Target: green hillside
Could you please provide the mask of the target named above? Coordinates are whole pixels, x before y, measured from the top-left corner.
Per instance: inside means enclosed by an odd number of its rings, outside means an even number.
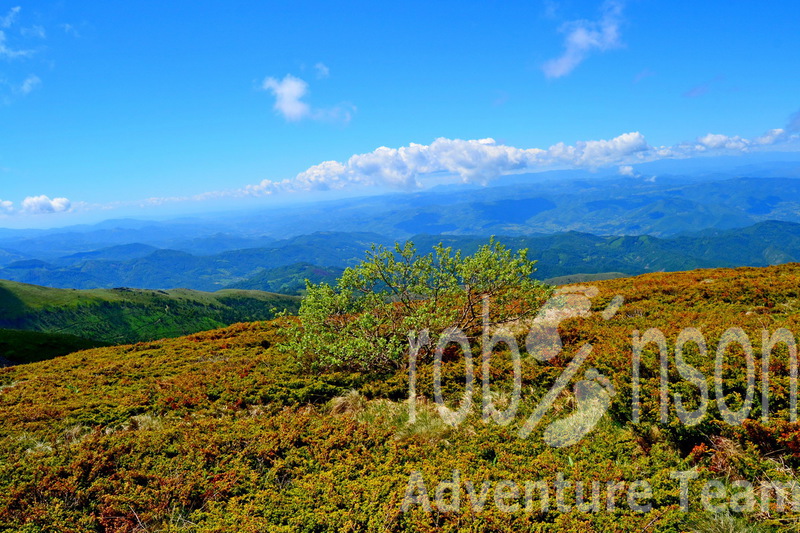
[[[36,331],[28,331],[0,329],[0,366],[29,363],[44,360],[82,350],[103,346],[107,343],[86,339],[72,335],[55,333],[47,333]]]
[[[543,363],[526,356],[522,362],[522,400],[517,417],[507,425],[481,419],[479,385],[472,408],[461,425],[446,426],[433,406],[433,365],[423,361],[418,371],[416,423],[408,423],[408,370],[378,375],[343,372],[303,373],[280,348],[287,319],[231,327],[174,339],[73,353],[56,360],[0,369],[0,529],[19,532],[296,532],[360,531],[369,532],[622,532],[797,531],[800,509],[772,498],[762,506],[729,510],[736,483],[798,485],[800,424],[788,422],[789,363],[785,350],[777,349],[768,367],[771,376],[768,420],[758,398],[743,425],[724,422],[714,392],[714,351],[725,327],[741,327],[757,348],[755,367],[761,369],[761,329],[800,331],[800,264],[759,269],[703,270],[596,282],[591,315],[562,321],[563,354]],[[659,357],[653,346],[644,352],[641,370],[641,421],[632,420],[631,332],[661,328],[671,351],[682,328],[699,328],[709,344],[709,357],[701,357],[694,348],[685,350],[688,363],[701,373],[712,397],[705,417],[695,427],[680,423],[671,404],[666,421],[659,421]],[[543,441],[546,425],[571,418],[580,398],[567,386],[527,439],[518,434],[523,423],[587,341],[593,348],[584,365],[608,378],[616,391],[609,409],[587,438],[566,447],[551,447]],[[726,402],[739,408],[746,365],[731,351],[721,364]],[[449,356],[441,368],[444,399],[454,409],[464,390],[464,358]],[[670,365],[667,394],[678,394],[694,410],[699,391]],[[519,488],[531,480],[542,480],[550,499],[544,508],[537,488],[529,507],[522,492],[498,492],[500,480]],[[586,488],[602,482],[598,513],[575,508],[578,481]],[[511,362],[502,355],[491,359],[492,390],[511,387]],[[414,472],[427,488],[432,511],[419,504],[402,508]],[[435,499],[438,484],[455,478],[461,501]],[[718,482],[716,503],[723,512],[703,511],[704,483]],[[688,513],[681,510],[681,485],[670,473],[691,471],[696,477],[687,488]],[[653,493],[628,496],[635,480],[647,480]],[[601,315],[616,294],[625,300],[614,316]],[[554,493],[560,475],[570,485],[566,493]],[[612,498],[608,508],[606,486],[622,486]],[[642,510],[634,509],[630,501],[648,503]],[[508,401],[500,391],[494,401]]]
[[[271,319],[278,310],[295,311],[300,303],[296,297],[256,291],[240,290],[223,290],[211,293],[182,289],[174,289],[170,291],[130,289],[126,288],[83,290],[58,289],[0,280],[0,328],[66,334],[101,343],[116,344],[177,336],[220,327],[238,322]]]

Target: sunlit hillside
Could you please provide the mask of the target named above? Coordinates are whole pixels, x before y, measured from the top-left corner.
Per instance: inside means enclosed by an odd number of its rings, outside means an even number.
[[[711,515],[699,510],[703,480],[722,480],[727,503],[736,481],[797,483],[800,453],[800,425],[789,422],[790,365],[786,350],[777,347],[769,364],[769,420],[763,422],[759,380],[752,410],[741,426],[724,422],[716,405],[713,378],[716,347],[725,328],[741,327],[752,342],[760,381],[762,331],[800,330],[800,263],[774,267],[706,270],[599,281],[591,315],[567,320],[559,326],[564,352],[544,364],[522,354],[522,401],[516,418],[506,425],[481,420],[479,384],[470,416],[456,428],[445,425],[433,407],[433,365],[424,364],[419,368],[416,423],[408,424],[408,377],[405,369],[386,375],[339,372],[306,373],[295,364],[292,354],[281,351],[283,325],[294,319],[242,324],[180,338],[84,351],[0,371],[0,529],[11,531],[172,531],[176,532],[351,531],[797,531],[800,512],[790,506],[781,510],[775,501],[740,513]],[[632,332],[660,328],[672,351],[681,329],[699,329],[710,348],[705,358],[687,348],[686,360],[706,377],[711,393],[706,417],[696,426],[680,424],[671,405],[667,422],[659,422],[659,367],[654,345],[644,349],[640,371],[641,419],[632,421]],[[577,404],[570,385],[559,395],[539,426],[523,439],[518,430],[581,346],[589,342],[593,348],[584,366],[609,378],[616,392],[610,409],[586,438],[568,447],[551,447],[543,441],[544,425],[570,416]],[[602,483],[602,513],[576,509],[574,484],[560,501],[551,489],[546,509],[537,498],[529,506],[521,492],[506,499],[512,510],[497,506],[497,482],[543,480],[552,485],[560,474],[570,482]],[[743,357],[732,348],[723,357],[724,396],[730,407],[740,405],[747,389]],[[462,357],[449,357],[443,364],[442,385],[447,405],[457,404],[465,383]],[[438,483],[452,479],[456,471],[462,501],[456,512],[433,503]],[[640,512],[630,507],[624,488],[643,478],[653,487],[648,510]],[[669,363],[669,395],[680,391],[687,405],[696,405],[698,390]],[[509,358],[498,353],[491,362],[492,389],[501,391],[510,385],[512,370]],[[421,475],[431,501],[431,513],[421,503],[402,509],[413,473]],[[681,512],[679,484],[669,472],[694,470],[699,476],[689,484],[690,512]],[[614,508],[606,511],[606,484],[622,483]],[[625,301],[612,318],[601,314],[616,295]]]

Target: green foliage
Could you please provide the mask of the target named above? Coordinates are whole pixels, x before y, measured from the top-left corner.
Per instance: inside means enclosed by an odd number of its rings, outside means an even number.
[[[707,514],[696,518],[691,521],[690,525],[692,533],[766,533],[774,530],[751,522],[743,518],[727,513],[723,514]]]
[[[430,254],[420,255],[412,243],[396,244],[393,251],[374,244],[361,265],[346,269],[335,286],[309,283],[299,311],[300,324],[293,327],[286,350],[297,355],[304,366],[314,369],[346,368],[379,373],[403,366],[410,335],[427,330],[430,338],[422,344],[422,357],[430,356],[439,336],[449,328],[454,328],[474,339],[484,326],[493,327],[518,321],[531,316],[549,295],[549,288],[531,278],[535,263],[527,259],[526,249],[515,253],[493,239],[468,256],[438,244]],[[492,311],[484,318],[481,307],[485,304]]]
[[[143,341],[189,334],[241,322],[272,319],[280,309],[295,313],[299,306],[299,298],[257,291],[227,289],[211,293],[181,289],[174,289],[167,291],[120,288],[116,289],[73,290],[44,287],[0,280],[0,328],[77,336],[98,343],[116,344]]]

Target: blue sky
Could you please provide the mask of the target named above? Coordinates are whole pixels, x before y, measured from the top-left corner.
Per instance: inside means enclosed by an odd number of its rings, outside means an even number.
[[[489,2],[173,2],[25,1],[0,2],[0,226],[47,226],[122,216],[148,216],[271,204],[368,190],[409,189],[432,183],[431,175],[481,183],[501,174],[550,168],[612,168],[635,174],[635,163],[657,158],[796,149],[800,106],[800,7],[795,1],[753,2],[559,1]]]

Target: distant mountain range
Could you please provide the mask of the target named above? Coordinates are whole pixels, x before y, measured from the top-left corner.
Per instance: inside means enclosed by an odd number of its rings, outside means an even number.
[[[382,195],[163,221],[111,220],[99,224],[48,230],[0,230],[0,267],[23,258],[47,260],[135,243],[203,256],[232,250],[269,247],[279,240],[321,231],[374,233],[398,240],[422,233],[473,235],[532,235],[571,231],[603,235],[640,235],[668,236],[710,228],[731,229],[769,220],[800,222],[800,171],[784,168],[788,177],[717,174],[700,176],[653,175],[600,177],[587,172],[548,173],[547,178],[537,175],[522,175],[503,178],[487,188],[444,186],[425,191]]]
[[[123,287],[152,288],[189,288],[199,290],[218,290],[226,287],[265,290],[278,290],[285,293],[296,293],[304,288],[305,276],[315,281],[327,280],[338,275],[343,267],[358,262],[372,243],[390,244],[391,240],[376,234],[362,233],[318,233],[281,241],[268,248],[251,248],[201,256],[178,250],[154,249],[141,245],[126,248],[127,255],[120,253],[120,247],[99,250],[90,254],[78,254],[47,261],[36,259],[13,262],[0,270],[0,279],[4,279],[54,287],[83,289]],[[113,259],[99,258],[108,256],[117,257]]]
[[[293,294],[301,294],[305,280],[331,282],[339,276],[343,268],[358,263],[372,243],[390,245],[393,240],[377,234],[363,233],[321,232],[276,242],[272,247],[237,250],[202,256],[175,250],[153,250],[145,246],[97,250],[95,254],[63,257],[53,261],[29,260],[15,262],[0,270],[0,278],[27,283],[67,288],[110,288],[115,287],[186,288],[206,291],[227,288],[251,289]],[[766,266],[800,260],[800,223],[768,221],[743,228],[724,230],[712,230],[663,238],[648,235],[630,236],[600,236],[573,231],[542,236],[500,236],[498,240],[515,249],[527,248],[531,258],[539,261],[536,276],[545,279],[582,274],[615,273],[633,275],[647,272],[688,270],[698,268],[745,266]],[[427,251],[440,242],[469,254],[489,239],[480,235],[423,235],[411,237],[420,251]]]
[[[358,262],[372,243],[387,245],[410,238],[424,250],[441,241],[469,251],[494,234],[514,248],[530,248],[530,255],[539,261],[537,276],[546,279],[580,275],[636,274],[655,271],[676,271],[702,267],[759,266],[800,260],[800,163],[788,160],[731,168],[732,162],[711,158],[693,172],[681,172],[682,162],[638,164],[634,176],[605,176],[585,171],[560,171],[503,177],[487,187],[444,185],[428,190],[278,207],[268,210],[190,217],[167,221],[111,220],[97,224],[50,230],[0,230],[0,278],[45,286],[84,289],[124,287],[167,289],[182,287],[206,292],[231,287],[300,295],[306,278],[314,282],[335,280],[344,268]]]

